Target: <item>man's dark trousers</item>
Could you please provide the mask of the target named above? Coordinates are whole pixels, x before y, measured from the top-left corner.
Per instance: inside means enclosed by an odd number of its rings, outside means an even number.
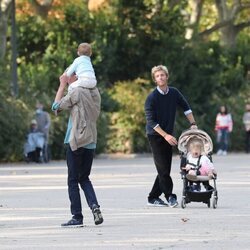
[[[248,131],[246,131],[246,153],[250,153],[250,130]]]
[[[81,147],[74,151],[71,150],[70,146],[68,146],[67,151],[67,155],[68,177],[68,189],[69,197],[71,204],[71,211],[73,218],[78,219],[83,219],[82,210],[80,192],[79,187],[79,183],[83,190],[88,204],[91,209],[95,205],[99,206],[97,200],[92,184],[89,179],[89,177],[91,170],[94,154],[94,149],[88,149]]]
[[[157,198],[158,198],[163,192],[165,196],[168,201],[169,196],[172,195],[176,198],[176,195],[173,195],[172,192],[173,188],[173,184],[171,176],[170,176],[172,160],[172,147],[163,137],[156,135],[148,135],[148,139],[150,144],[153,155],[154,161],[158,174],[156,178],[153,186],[148,198],[150,200]]]

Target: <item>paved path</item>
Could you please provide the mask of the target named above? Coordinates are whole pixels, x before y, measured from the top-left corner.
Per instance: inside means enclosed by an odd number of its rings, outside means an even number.
[[[154,208],[146,206],[146,199],[155,178],[155,171],[151,157],[140,157],[120,159],[95,159],[91,178],[96,190],[99,201],[102,207],[103,214],[105,221],[103,225],[94,226],[92,215],[83,197],[84,217],[85,227],[70,229],[61,228],[60,224],[70,219],[69,205],[66,185],[67,169],[64,161],[41,165],[37,164],[6,164],[0,165],[0,249],[47,249],[82,249],[87,250],[98,249],[111,250],[150,249],[154,250],[163,249],[182,249],[186,250],[211,249],[250,249],[250,155],[240,154],[232,154],[225,157],[213,156],[219,175],[217,182],[219,196],[218,209],[209,208],[203,203],[189,203],[185,210],[180,207],[174,208]],[[179,157],[175,156],[173,160],[172,176],[175,184],[174,189],[180,200],[182,187],[182,183],[179,173]]]

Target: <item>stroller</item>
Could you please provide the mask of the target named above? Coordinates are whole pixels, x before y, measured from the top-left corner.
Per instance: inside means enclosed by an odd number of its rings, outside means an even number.
[[[27,135],[27,139],[24,145],[24,153],[25,161],[28,162],[43,162],[44,160],[45,137],[44,133],[38,131],[37,128],[37,124],[36,120],[32,120],[31,122],[30,129],[29,133]]]
[[[184,209],[187,203],[194,202],[202,202],[206,204],[210,208],[210,200],[212,196],[212,205],[214,209],[217,208],[218,194],[216,186],[216,174],[212,177],[198,175],[191,179],[188,179],[189,175],[187,175],[187,171],[184,168],[187,162],[187,154],[189,149],[189,145],[192,140],[195,139],[202,141],[204,152],[212,163],[212,158],[213,144],[211,139],[207,133],[202,130],[198,129],[191,129],[183,132],[180,137],[178,141],[178,149],[180,153],[181,161],[180,167],[181,169],[181,175],[183,182],[183,186],[181,206]],[[194,183],[198,185],[203,184],[205,190],[198,191],[192,189]],[[210,185],[209,181],[213,181],[213,186]]]
[[[43,150],[45,143],[44,134],[40,132],[36,132],[34,133],[29,133],[27,137],[27,140],[24,145],[24,151],[25,161],[28,162],[43,162]]]

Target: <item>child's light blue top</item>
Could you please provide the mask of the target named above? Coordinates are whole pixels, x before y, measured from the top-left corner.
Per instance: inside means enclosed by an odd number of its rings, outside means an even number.
[[[77,77],[81,76],[90,77],[95,77],[95,73],[92,65],[90,57],[84,55],[80,55],[82,56],[77,57],[74,61],[69,67],[66,72],[66,73],[68,77],[72,75],[75,71],[75,73],[77,76]]]

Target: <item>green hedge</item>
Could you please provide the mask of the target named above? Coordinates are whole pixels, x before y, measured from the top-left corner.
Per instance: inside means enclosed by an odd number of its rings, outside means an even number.
[[[145,134],[145,125],[144,104],[146,97],[153,86],[151,86],[149,81],[139,78],[133,81],[129,81],[117,82],[112,89],[109,90],[110,95],[117,104],[115,110],[110,113],[110,132],[108,136],[108,140],[107,145],[106,152],[120,152],[127,153],[140,152],[144,152],[148,150],[148,145]]]
[[[23,159],[23,148],[31,117],[29,115],[29,110],[26,104],[20,100],[15,99],[10,97],[4,99],[1,93],[0,100],[0,126],[1,130],[0,137],[0,161],[18,161]]]

